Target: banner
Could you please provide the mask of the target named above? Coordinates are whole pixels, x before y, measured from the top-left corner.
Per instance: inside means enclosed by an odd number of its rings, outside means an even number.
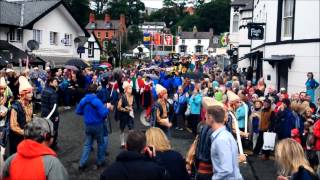
[[[165,34],[164,45],[171,46],[173,45],[173,40],[172,35],[166,35]]]
[[[151,41],[151,34],[149,33],[144,33],[143,36],[143,44],[145,45],[149,45]]]
[[[155,33],[153,36],[153,44],[156,45],[160,45],[161,43],[161,38],[160,33]]]

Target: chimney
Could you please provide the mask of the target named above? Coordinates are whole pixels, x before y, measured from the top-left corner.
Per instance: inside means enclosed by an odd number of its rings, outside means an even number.
[[[210,28],[209,31],[211,35],[214,35],[214,29],[212,28]]]
[[[180,35],[182,32],[182,27],[180,26],[178,26],[178,30],[176,31],[178,31],[178,35]]]
[[[122,14],[120,16],[120,23],[121,25],[125,25],[126,24],[125,21],[125,16],[126,15]]]
[[[106,24],[110,23],[111,19],[111,18],[109,14],[105,14],[105,22]]]
[[[197,27],[195,25],[193,28],[193,32],[194,38],[196,36],[197,32]]]
[[[89,18],[89,23],[95,23],[95,17],[94,13],[90,13]]]

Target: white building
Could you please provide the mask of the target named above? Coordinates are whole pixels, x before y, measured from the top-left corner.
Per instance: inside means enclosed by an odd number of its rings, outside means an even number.
[[[36,40],[40,47],[32,52],[36,57],[48,62],[53,66],[63,64],[68,60],[72,58],[79,58],[80,56],[77,51],[80,44],[84,44],[86,40],[85,36],[90,38],[90,34],[77,22],[64,2],[60,0],[43,0],[39,1],[0,1],[0,40],[4,40],[24,51],[29,50],[27,43],[31,40]],[[99,60],[100,56],[93,59]]]
[[[190,55],[194,54],[201,55],[205,53],[208,53],[209,49],[210,48],[215,49],[218,47],[218,43],[219,39],[218,37],[214,35],[213,29],[210,29],[209,32],[198,32],[196,27],[194,27],[192,32],[181,31],[181,28],[179,27],[177,40],[178,39],[176,46],[175,45],[176,53],[183,55]]]
[[[98,42],[98,40],[96,36],[95,36],[93,32],[91,32],[89,37],[83,47],[85,52],[86,53],[82,54],[82,57],[80,58],[85,59],[92,63],[98,63],[100,61],[100,57],[102,48]]]
[[[251,65],[250,61],[251,60],[244,55],[248,54],[250,52],[251,42],[248,38],[248,28],[245,26],[252,21],[252,17],[253,1],[251,0],[234,0],[231,2],[230,17],[230,36],[229,34],[230,43],[229,48],[237,50],[238,54],[238,58],[240,59],[238,63],[238,67],[242,68],[243,67],[247,67]]]
[[[289,93],[297,92],[306,90],[305,85],[307,72],[313,72],[315,79],[319,81],[320,77],[320,37],[320,8],[320,0],[271,0],[254,0],[253,21],[256,23],[267,23],[264,27],[265,31],[263,40],[252,40],[252,55],[254,55],[255,64],[261,63],[263,70],[263,76],[266,81],[267,86],[272,86],[278,88],[278,89],[282,87],[287,88]]]

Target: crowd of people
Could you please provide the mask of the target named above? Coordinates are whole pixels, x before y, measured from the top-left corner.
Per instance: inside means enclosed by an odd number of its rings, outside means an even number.
[[[214,58],[191,56],[174,61],[157,57],[149,63],[139,62],[131,66],[120,68],[105,67],[101,68],[63,68],[53,70],[47,67],[44,71],[37,68],[27,69],[18,74],[10,66],[3,70],[0,76],[0,152],[4,179],[18,179],[24,177],[44,177],[41,179],[69,179],[66,171],[53,150],[58,150],[59,145],[58,136],[60,118],[58,108],[63,105],[66,110],[76,105],[76,113],[83,116],[85,127],[85,141],[79,163],[79,171],[84,170],[95,140],[97,143],[97,168],[104,167],[109,142],[108,134],[111,129],[109,122],[113,119],[119,122],[121,151],[114,163],[105,169],[101,175],[101,179],[115,180],[126,179],[243,179],[239,169],[239,163],[246,162],[246,155],[260,156],[262,160],[268,160],[273,154],[279,166],[278,179],[317,179],[320,172],[319,160],[320,156],[320,98],[316,99],[319,84],[313,77],[312,71],[307,74],[306,89],[289,95],[286,89],[282,88],[278,91],[271,86],[267,87],[263,78],[257,79],[252,67],[240,71],[230,68],[220,67]],[[170,139],[172,130],[181,131],[188,131],[194,135],[195,139],[185,157],[171,148]],[[143,124],[149,126],[145,133],[135,127],[135,119],[141,119]],[[267,134],[274,134],[273,145],[266,146]],[[36,100],[40,101],[40,118],[33,117],[36,112]],[[29,163],[36,163],[39,171],[33,173]],[[142,112],[141,118],[135,118],[138,112]],[[5,156],[7,161],[2,162]]]

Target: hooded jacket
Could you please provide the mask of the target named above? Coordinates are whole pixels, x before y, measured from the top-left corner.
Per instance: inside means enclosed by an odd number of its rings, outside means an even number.
[[[123,151],[117,156],[116,161],[111,165],[101,174],[100,179],[101,180],[157,180],[162,180],[166,178],[167,177],[165,173],[166,173],[165,169],[156,164],[153,160],[139,153],[131,151]]]
[[[56,156],[56,153],[48,147],[35,141],[29,139],[25,139],[19,144],[17,149],[17,153],[8,158],[5,163],[4,170],[4,180],[27,180],[31,179],[38,180],[55,179],[64,180],[69,179],[68,174],[66,170],[62,164]]]

